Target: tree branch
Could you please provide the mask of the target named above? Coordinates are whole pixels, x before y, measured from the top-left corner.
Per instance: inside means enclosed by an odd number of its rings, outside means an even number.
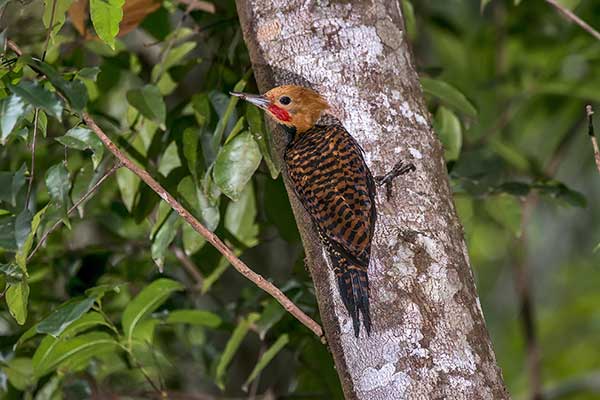
[[[323,331],[320,325],[307,315],[297,306],[279,289],[263,277],[252,270],[233,253],[220,238],[204,226],[169,193],[145,170],[129,159],[110,139],[87,113],[83,113],[83,118],[88,127],[96,134],[108,149],[123,165],[134,173],[142,180],[170,206],[175,211],[226,258],[236,270],[272,296],[291,314],[299,321],[319,337],[323,337]]]
[[[593,147],[595,163],[600,174],[600,151],[597,140],[595,136],[593,124],[593,116],[594,112],[591,105],[586,105],[586,113],[588,120],[588,133]]]
[[[554,7],[562,14],[567,18],[579,26],[600,41],[600,33],[584,21],[571,11],[560,4],[555,0],[547,0],[545,1]]]
[[[354,336],[351,320],[339,294],[337,279],[327,264],[325,252],[310,216],[299,201],[286,173],[282,174],[304,246],[307,262],[313,281],[322,323],[346,399],[371,400],[454,398],[475,399],[481,398],[508,399],[478,301],[461,226],[454,208],[441,145],[431,126],[403,24],[400,3],[383,0],[315,3],[302,0],[236,0],[238,14],[259,89],[263,93],[277,85],[296,84],[315,89],[329,102],[332,112],[364,150],[365,158],[373,174],[380,175],[391,168],[400,158],[416,164],[417,171],[398,181],[389,199],[383,191],[376,196],[377,219],[369,268],[370,304],[373,327],[370,335]],[[276,127],[272,134],[278,162],[288,142],[285,132]]]

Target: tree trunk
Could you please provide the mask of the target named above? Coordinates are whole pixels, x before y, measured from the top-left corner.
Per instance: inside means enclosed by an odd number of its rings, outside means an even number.
[[[401,159],[415,163],[417,170],[396,180],[391,198],[387,199],[384,189],[377,194],[378,217],[369,272],[373,330],[369,338],[362,329],[359,340],[354,337],[351,320],[338,294],[337,283],[325,260],[314,228],[306,212],[297,200],[286,178],[286,184],[304,244],[309,268],[315,285],[321,319],[347,399],[508,399],[485,325],[477,294],[460,223],[453,204],[440,143],[432,130],[403,26],[400,3],[381,0],[364,1],[236,0],[244,35],[261,93],[276,85],[294,83],[312,87],[324,96],[334,109],[333,113],[364,148],[367,161],[374,175],[382,175]],[[281,154],[286,138],[280,130],[274,130],[275,146]]]

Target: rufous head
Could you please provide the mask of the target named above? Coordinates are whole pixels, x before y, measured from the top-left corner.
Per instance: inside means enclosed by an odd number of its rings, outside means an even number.
[[[262,96],[236,92],[230,92],[231,95],[236,96],[251,103],[264,110],[274,120],[278,123],[295,128],[297,133],[302,133],[314,126],[323,113],[329,106],[322,96],[313,90],[305,87],[293,85],[283,85],[271,89]]]

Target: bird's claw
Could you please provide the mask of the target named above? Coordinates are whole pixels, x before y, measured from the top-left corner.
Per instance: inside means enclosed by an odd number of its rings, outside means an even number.
[[[392,169],[383,175],[378,176],[374,177],[375,180],[378,186],[385,186],[386,190],[386,196],[388,200],[391,198],[392,192],[392,183],[394,179],[398,177],[407,173],[415,171],[416,169],[415,165],[411,163],[406,164],[405,165],[401,159]]]

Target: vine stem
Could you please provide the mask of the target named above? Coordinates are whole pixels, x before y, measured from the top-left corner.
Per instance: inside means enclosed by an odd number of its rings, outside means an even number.
[[[578,25],[583,29],[600,41],[600,33],[579,17],[570,10],[565,7],[559,3],[555,0],[547,0],[545,1],[554,7],[562,14],[568,19]]]
[[[232,250],[216,235],[204,226],[167,191],[144,169],[137,165],[124,154],[111,140],[87,113],[83,113],[83,119],[88,127],[95,133],[113,155],[127,168],[141,179],[175,211],[226,258],[236,270],[277,300],[284,308],[288,312],[320,338],[324,338],[321,326],[306,314],[286,296],[282,291],[259,274],[255,272],[236,256]]]

